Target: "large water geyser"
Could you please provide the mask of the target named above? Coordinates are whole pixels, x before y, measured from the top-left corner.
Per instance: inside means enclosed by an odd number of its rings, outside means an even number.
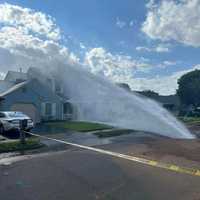
[[[52,68],[54,76],[62,82],[64,83],[64,90],[66,94],[70,99],[71,102],[76,106],[78,114],[78,120],[93,121],[107,124],[123,128],[145,131],[155,133],[173,138],[185,138],[190,139],[195,137],[185,128],[186,127],[167,111],[154,101],[144,97],[139,96],[138,94],[130,93],[101,77],[94,75],[78,66],[59,66]]]

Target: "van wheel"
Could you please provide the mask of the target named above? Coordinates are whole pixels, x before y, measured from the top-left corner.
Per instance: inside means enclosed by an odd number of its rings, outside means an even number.
[[[0,134],[2,135],[4,133],[4,129],[3,125],[0,125]]]

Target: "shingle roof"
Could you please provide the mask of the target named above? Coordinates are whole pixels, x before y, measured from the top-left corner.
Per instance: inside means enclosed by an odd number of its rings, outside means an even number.
[[[8,71],[8,72],[4,80],[7,81],[14,81],[18,79],[25,80],[27,80],[27,73],[12,71]]]
[[[13,86],[13,83],[7,81],[1,80],[0,81],[0,93],[2,93],[6,91]]]
[[[22,82],[13,86],[7,90],[1,93],[0,94],[0,98],[5,96],[21,88],[25,86],[29,81],[25,81],[23,82]]]

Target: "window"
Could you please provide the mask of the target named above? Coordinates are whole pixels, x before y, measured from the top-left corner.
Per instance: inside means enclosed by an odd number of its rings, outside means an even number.
[[[22,90],[23,93],[26,93],[27,89],[26,91],[26,87],[23,87]]]
[[[26,115],[21,112],[8,112],[7,115],[12,118],[19,117],[28,117]]]
[[[68,102],[67,102],[63,104],[63,113],[66,114],[72,114],[73,113],[73,109],[72,105]]]
[[[46,103],[45,106],[45,115],[50,116],[52,115],[52,104],[50,103]]]
[[[61,93],[62,91],[62,89],[61,84],[60,84],[56,82],[55,85],[55,92],[57,93]]]

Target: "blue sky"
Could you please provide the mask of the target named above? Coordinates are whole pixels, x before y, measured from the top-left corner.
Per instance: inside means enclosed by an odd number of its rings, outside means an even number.
[[[14,8],[12,6],[17,6],[23,9],[28,8],[32,10],[32,14],[38,12],[43,13],[46,17],[51,16],[51,19],[59,29],[61,38],[55,42],[65,47],[76,55],[84,65],[90,65],[89,69],[93,72],[105,75],[112,80],[126,82],[130,84],[132,88],[136,90],[151,89],[164,94],[169,94],[174,93],[177,87],[176,80],[183,74],[188,71],[199,68],[200,40],[200,16],[198,8],[200,8],[200,0],[174,0],[164,1],[142,0],[125,0],[121,1],[111,0],[62,0],[58,1],[52,0],[47,0],[43,1],[39,0],[30,1],[24,0],[10,0],[4,1],[0,0],[0,4],[5,5],[5,3],[11,6],[12,12]],[[46,35],[42,34],[39,37],[35,29],[27,33],[45,41],[50,39],[46,39]],[[11,17],[6,21],[0,14],[0,27],[7,26],[8,20],[12,20]],[[2,72],[5,74],[4,63],[1,64]],[[14,24],[15,28],[22,25]],[[187,13],[192,13],[190,18]],[[8,25],[13,28],[13,23]],[[114,69],[117,68],[117,75]],[[2,45],[2,49],[6,47]],[[107,63],[111,63],[112,67]]]

